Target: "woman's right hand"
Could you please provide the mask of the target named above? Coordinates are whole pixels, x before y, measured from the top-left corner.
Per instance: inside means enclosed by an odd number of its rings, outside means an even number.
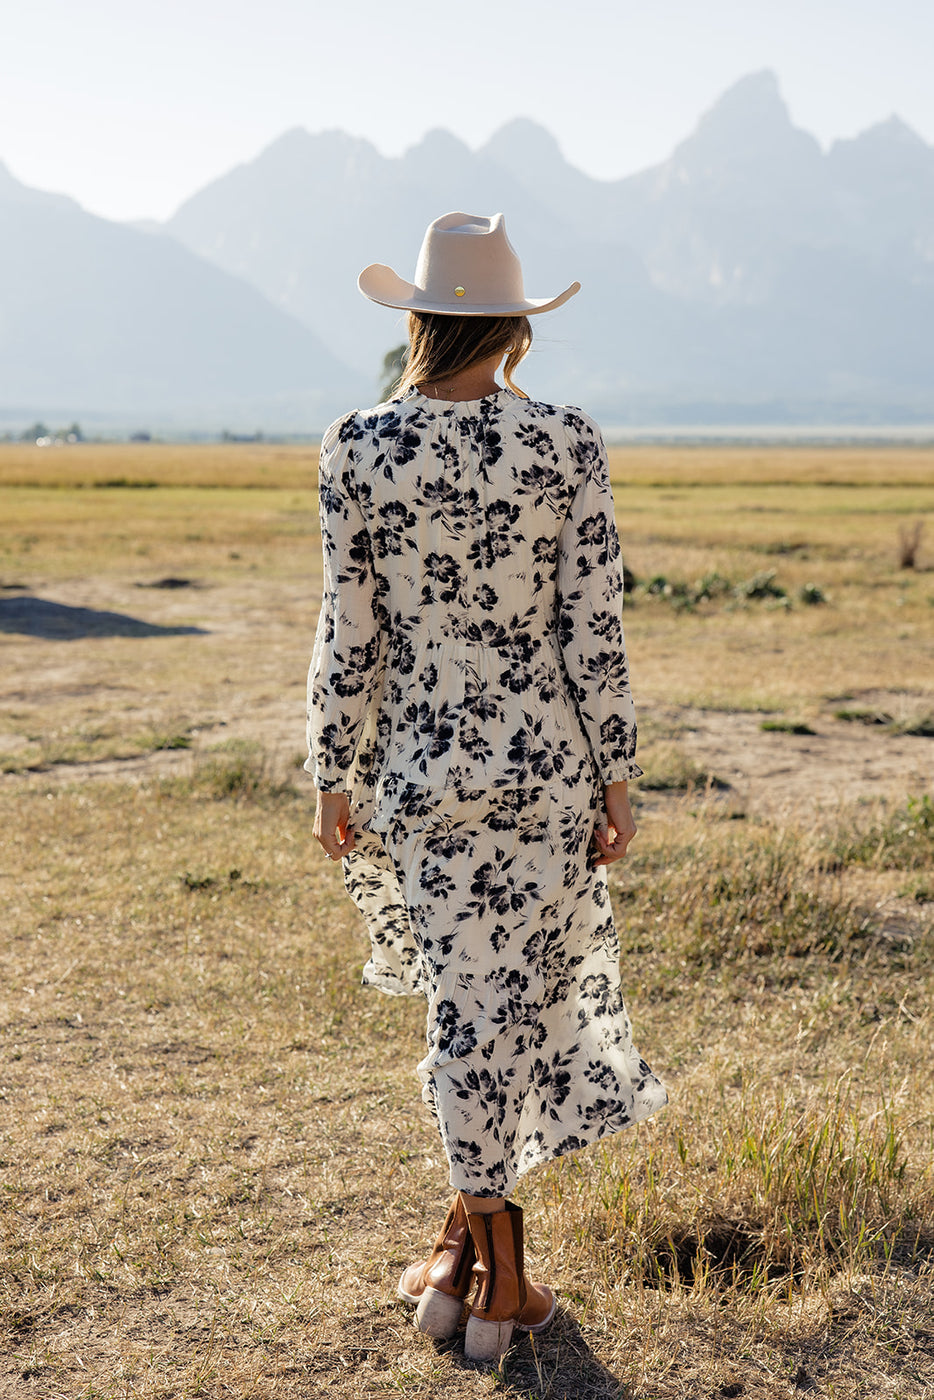
[[[592,867],[607,865],[624,857],[630,842],[636,834],[636,828],[631,809],[628,794],[628,784],[624,781],[607,784],[604,789],[605,823],[595,825],[593,841],[599,854],[591,860]]]

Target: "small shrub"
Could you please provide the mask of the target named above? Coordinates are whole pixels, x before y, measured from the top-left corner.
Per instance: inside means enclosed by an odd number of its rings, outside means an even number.
[[[187,578],[172,576],[167,576],[155,581],[147,583],[137,582],[135,586],[142,589],[167,590],[173,590],[195,588],[199,586],[195,581]]]
[[[899,567],[905,569],[915,569],[917,565],[917,559],[924,530],[924,521],[918,521],[911,525],[900,525],[898,533],[898,557]]]
[[[163,751],[182,750],[191,748],[193,740],[189,734],[168,732],[164,733],[154,732],[148,741],[141,741],[153,752]]]
[[[826,604],[828,600],[827,596],[821,588],[813,582],[809,582],[802,586],[798,592],[798,600],[806,606],[816,606]]]
[[[735,585],[733,592],[735,597],[746,600],[783,599],[787,596],[785,589],[775,582],[777,572],[773,569],[758,572],[750,578]]]
[[[200,891],[223,887],[223,877],[205,876],[197,876],[186,870],[180,878],[183,885],[190,891]],[[228,875],[228,888],[242,881],[242,871],[238,868],[232,868]],[[243,882],[251,887],[256,888],[249,882]]]
[[[670,601],[675,602],[682,600],[692,600],[692,595],[691,590],[688,584],[684,582],[670,582],[666,583],[662,591],[663,596]]]
[[[934,713],[929,712],[916,718],[902,722],[897,722],[895,728],[896,732],[909,736],[920,737],[934,737]]]
[[[711,571],[705,575],[694,585],[693,594],[696,601],[702,601],[711,600],[729,594],[732,586],[730,580],[716,571]]]
[[[886,711],[855,707],[856,708],[844,708],[834,711],[834,717],[841,721],[862,723],[866,725],[884,727],[892,734],[916,737],[934,737],[934,713],[927,711],[897,718]]]
[[[806,556],[809,550],[809,544],[802,542],[777,541],[763,544],[748,546],[753,550],[768,555],[777,556]]]
[[[893,717],[886,712],[858,707],[852,708],[842,708],[834,711],[834,718],[844,722],[851,722],[872,725],[886,726],[893,723]]]
[[[735,584],[717,571],[711,571],[693,583],[671,580],[663,575],[657,575],[636,587],[635,594],[667,600],[675,610],[690,611],[700,604],[714,601],[731,599],[741,604],[751,601],[761,601],[768,607],[790,609],[793,604],[785,589],[777,583],[775,570],[758,571],[750,578]],[[809,605],[827,602],[826,596],[817,585],[807,584],[799,593],[799,599]]]
[[[148,490],[158,488],[159,484],[156,480],[136,480],[125,477],[116,477],[112,478],[97,480],[92,483],[95,489],[133,489]]]
[[[797,735],[814,735],[815,731],[806,722],[781,719],[775,720],[765,720],[760,723],[760,730],[767,732],[779,732]]]
[[[216,883],[215,877],[206,876],[197,876],[187,871],[181,877],[183,885],[190,891],[197,891],[207,889],[213,887]]]
[[[663,575],[657,575],[636,587],[635,593],[645,596],[661,598],[669,602],[675,610],[691,610],[696,600],[692,589],[686,582],[669,580]]]

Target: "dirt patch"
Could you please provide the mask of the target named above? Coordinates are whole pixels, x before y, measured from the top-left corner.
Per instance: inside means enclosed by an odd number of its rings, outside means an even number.
[[[674,708],[652,714],[660,723],[669,723],[688,753],[730,787],[722,800],[732,800],[753,813],[776,814],[835,808],[856,801],[927,791],[934,780],[934,739],[892,734],[832,719],[808,721],[815,733],[804,735],[762,730],[764,715]]]

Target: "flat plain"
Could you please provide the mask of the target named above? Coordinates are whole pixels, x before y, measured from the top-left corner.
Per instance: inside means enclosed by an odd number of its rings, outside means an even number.
[[[416,1397],[434,1400],[493,1395],[579,1400],[813,1396],[925,1397],[934,1385],[934,1102],[930,1072],[934,875],[934,451],[905,448],[627,447],[611,454],[624,556],[634,579],[625,615],[642,736],[636,843],[610,876],[636,1042],[669,1084],[671,1104],[652,1122],[527,1177],[520,1188],[536,1273],[557,1285],[562,1309],[549,1335],[518,1344],[495,1373],[465,1363],[457,1346],[420,1338],[394,1290],[398,1272],[427,1245],[448,1197],[440,1146],[417,1096],[423,1008],[359,988],[363,928],[311,837],[313,797],[301,771],[304,683],[320,590],[314,448],[262,445],[140,446],[0,447],[0,797],[3,933],[0,948],[1,1391],[4,1397]]]

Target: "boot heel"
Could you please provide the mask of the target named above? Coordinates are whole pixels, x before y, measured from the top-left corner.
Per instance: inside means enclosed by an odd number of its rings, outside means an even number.
[[[444,1339],[452,1337],[457,1330],[463,1309],[463,1300],[427,1286],[416,1309],[416,1325],[421,1332],[436,1339]]]
[[[472,1314],[468,1320],[465,1337],[464,1354],[469,1359],[477,1361],[498,1361],[508,1349],[511,1342],[514,1328],[514,1319],[502,1321],[485,1321]]]

